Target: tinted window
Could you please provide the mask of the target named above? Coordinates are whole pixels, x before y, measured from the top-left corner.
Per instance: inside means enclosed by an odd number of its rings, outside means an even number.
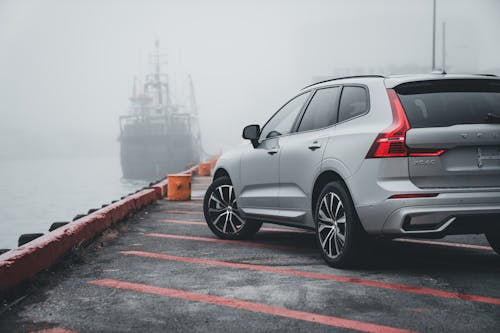
[[[336,122],[338,101],[340,93],[340,87],[334,87],[317,90],[306,110],[299,127],[298,131],[306,131],[326,127],[332,125]]]
[[[451,126],[459,124],[476,124],[492,122],[498,122],[498,120],[492,120],[497,114],[500,118],[500,82],[491,80],[450,80],[415,82],[398,86],[396,90],[402,103],[412,128]]]
[[[360,115],[366,112],[369,106],[367,90],[363,87],[345,86],[342,91],[341,99],[339,109],[339,117],[338,121],[341,122],[346,120]]]
[[[297,117],[309,95],[309,93],[305,93],[296,97],[290,101],[277,112],[268,122],[264,127],[262,131],[260,139],[261,141],[267,138],[286,134],[290,133]]]

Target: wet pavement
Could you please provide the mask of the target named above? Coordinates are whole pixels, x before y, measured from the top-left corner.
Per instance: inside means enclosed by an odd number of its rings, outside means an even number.
[[[266,224],[253,239],[246,241],[227,241],[216,238],[205,224],[202,213],[202,196],[211,179],[207,177],[196,177],[193,184],[193,200],[188,202],[170,202],[162,200],[114,227],[89,246],[78,253],[78,260],[63,268],[53,270],[51,279],[0,316],[0,332],[28,332],[42,330],[49,332],[312,332],[401,332],[410,331],[433,332],[500,332],[500,257],[491,250],[483,236],[456,236],[434,241],[385,241],[378,244],[368,263],[356,270],[336,270],[325,265],[315,247],[313,232]]]

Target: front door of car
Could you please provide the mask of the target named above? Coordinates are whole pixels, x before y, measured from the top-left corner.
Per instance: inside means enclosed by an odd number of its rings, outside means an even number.
[[[280,142],[280,183],[279,198],[281,214],[289,219],[290,223],[305,224],[310,219],[312,210],[311,199],[314,180],[319,172],[324,151],[330,135],[334,129],[333,125],[337,122],[338,106],[341,88],[336,86],[316,90],[305,110],[294,134],[282,138]]]
[[[241,190],[238,199],[238,204],[248,216],[257,215],[277,215],[279,211],[279,202],[278,198],[279,184],[279,169],[280,147],[280,140],[291,132],[303,107],[309,96],[309,93],[304,93],[291,100],[276,112],[261,130],[259,142],[254,149],[251,145],[247,150],[242,153],[240,170]]]

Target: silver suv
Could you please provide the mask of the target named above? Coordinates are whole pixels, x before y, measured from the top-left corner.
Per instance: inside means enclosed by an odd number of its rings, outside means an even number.
[[[500,79],[490,75],[462,75],[428,74],[396,76],[361,76],[329,80],[306,87],[277,111],[264,126],[250,125],[243,130],[243,138],[251,141],[220,157],[215,170],[214,179],[205,196],[204,213],[208,226],[217,236],[228,239],[246,238],[256,234],[263,221],[315,230],[318,246],[325,261],[331,266],[342,267],[356,263],[361,257],[370,235],[393,237],[428,237],[437,238],[452,234],[485,233],[494,250],[500,254]]]

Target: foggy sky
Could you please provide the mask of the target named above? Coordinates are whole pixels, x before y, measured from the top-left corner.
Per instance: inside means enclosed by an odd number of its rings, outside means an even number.
[[[41,1],[0,0],[0,157],[37,157],[47,155],[110,155],[118,153],[118,115],[126,113],[134,75],[141,76],[149,70],[148,55],[153,49],[155,39],[160,40],[162,52],[167,55],[164,70],[170,74],[172,90],[182,97],[185,93],[187,73],[192,75],[196,90],[205,151],[214,153],[241,143],[241,128],[248,123],[262,123],[284,102],[314,78],[349,73],[382,73],[408,71],[430,71],[431,55],[432,0],[341,1],[327,0],[240,1],[92,0],[45,0]],[[438,46],[437,63],[440,67],[440,21],[447,22],[447,68],[449,72],[500,72],[500,0],[461,1],[453,0],[437,0]]]

